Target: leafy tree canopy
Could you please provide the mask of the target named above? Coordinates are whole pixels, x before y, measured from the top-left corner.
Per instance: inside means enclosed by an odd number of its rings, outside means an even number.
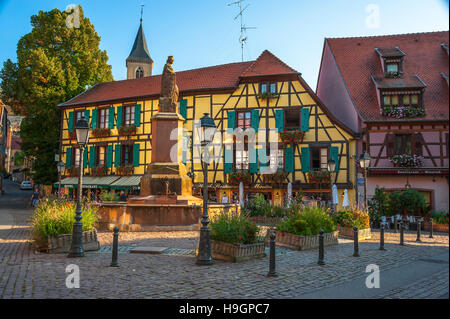
[[[99,82],[112,81],[111,66],[107,64],[108,59],[106,51],[101,51],[99,47],[100,39],[89,19],[84,17],[83,10],[79,6],[79,27],[69,28],[66,24],[66,19],[70,13],[56,9],[46,12],[42,11],[31,17],[32,31],[21,38],[17,46],[17,64],[8,59],[4,64],[0,73],[2,93],[2,99],[13,107],[14,111],[25,115],[21,125],[22,149],[27,156],[35,156],[33,168],[35,172],[33,177],[35,182],[42,184],[49,184],[56,181],[57,171],[53,156],[58,148],[60,124],[60,112],[57,105],[72,98]]]

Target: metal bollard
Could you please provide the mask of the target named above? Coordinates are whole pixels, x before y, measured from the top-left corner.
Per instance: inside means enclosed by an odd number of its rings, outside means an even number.
[[[319,234],[319,255],[318,264],[321,265],[325,265],[324,258],[324,233],[323,229],[320,229]]]
[[[433,238],[433,218],[430,218],[430,231],[429,238]]]
[[[275,240],[276,236],[275,233],[271,233],[270,238],[270,258],[269,271],[267,275],[269,277],[275,277],[277,276],[275,268]]]
[[[397,217],[395,215],[394,217],[394,233],[397,233],[398,223]]]
[[[114,231],[113,238],[112,257],[112,261],[110,265],[112,267],[119,267],[118,262],[118,243],[119,229],[116,225],[113,230]]]
[[[404,246],[404,228],[405,228],[402,222],[400,225],[400,245]]]
[[[416,242],[422,242],[420,237],[421,235],[421,221],[423,220],[419,219],[417,221],[417,237]]]
[[[379,250],[387,250],[384,247],[384,229],[385,225],[383,223],[380,228],[380,246]]]
[[[354,252],[353,257],[360,257],[359,253],[358,236],[358,227],[356,226],[353,227],[354,233]]]

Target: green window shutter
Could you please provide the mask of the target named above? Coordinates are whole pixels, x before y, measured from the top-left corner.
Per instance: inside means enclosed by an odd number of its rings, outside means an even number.
[[[89,123],[90,119],[90,112],[89,110],[85,110],[84,112],[85,116],[85,120]]]
[[[83,168],[87,168],[88,156],[88,151],[86,147],[83,152]]]
[[[235,128],[235,126],[236,112],[234,111],[228,111],[228,127],[226,128],[233,129]]]
[[[258,154],[259,168],[260,173],[265,173],[267,170],[268,162],[268,158],[266,153],[266,149],[261,148],[259,149],[258,150]]]
[[[133,165],[134,167],[138,167],[139,166],[140,156],[140,145],[139,143],[135,143],[134,145],[133,143]]]
[[[109,118],[109,128],[112,129],[114,128],[114,121],[115,109],[114,107],[110,107],[109,110],[108,114]]]
[[[182,141],[182,163],[185,164],[186,164],[187,160],[187,154],[188,142],[188,138],[187,136],[183,136]]]
[[[294,149],[291,147],[287,147],[289,148],[285,148],[285,171],[288,172],[294,172]]]
[[[232,172],[233,158],[233,149],[231,145],[229,147],[225,146],[225,152],[224,161],[225,159],[224,166],[224,172],[226,173],[230,173]]]
[[[121,146],[120,144],[116,144],[115,147],[114,162],[114,166],[116,167],[120,167],[121,165]]]
[[[70,147],[66,149],[66,166],[64,167],[69,168],[71,167],[72,153],[72,147],[71,149]]]
[[[310,148],[308,147],[303,147],[305,148],[301,148],[301,160],[302,172],[309,172],[310,170]]]
[[[301,130],[305,132],[309,130],[309,116],[310,118],[309,109],[307,108],[302,108],[301,111]]]
[[[184,99],[180,100],[179,112],[181,116],[185,119],[185,124],[187,121],[187,99]]]
[[[122,125],[122,119],[123,115],[122,117],[123,106],[119,106],[117,109],[117,128],[120,128]]]
[[[74,116],[74,112],[69,112],[68,121],[68,131],[71,132],[73,131],[73,126]]]
[[[106,167],[112,167],[113,150],[113,146],[111,145],[107,145],[106,156]]]
[[[257,109],[251,111],[251,127],[256,131],[254,132],[258,132],[259,124],[259,110]]]
[[[134,122],[136,127],[139,127],[141,123],[141,104],[136,104],[135,107]]]
[[[89,149],[89,167],[91,168],[95,166],[95,146],[91,146]]]
[[[284,110],[276,110],[275,113],[276,129],[277,127],[278,132],[280,132],[284,131]]]
[[[339,148],[337,147],[330,147],[330,158],[334,160],[336,164],[335,171],[336,172],[340,171],[339,170]]]
[[[257,152],[255,147],[254,147],[250,149],[249,156],[249,162],[250,160],[249,169],[250,173],[257,173],[258,171],[258,159]]]
[[[97,127],[97,109],[93,109],[92,112],[92,118],[91,127],[92,129],[96,129]]]

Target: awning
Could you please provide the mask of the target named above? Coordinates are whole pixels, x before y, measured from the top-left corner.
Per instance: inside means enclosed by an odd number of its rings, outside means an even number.
[[[111,184],[119,178],[118,176],[93,177],[87,176],[83,178],[83,188],[109,188]],[[76,188],[78,187],[78,177],[67,177],[61,181],[61,187]],[[58,187],[59,183],[55,183],[53,187]]]
[[[133,175],[135,176],[127,176],[121,177],[117,180],[112,183],[111,186],[112,189],[140,189],[139,184],[140,186],[140,181],[142,176],[137,176]]]

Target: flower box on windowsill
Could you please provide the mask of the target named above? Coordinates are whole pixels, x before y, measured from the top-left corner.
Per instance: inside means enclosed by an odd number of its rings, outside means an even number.
[[[286,180],[289,173],[281,171],[278,171],[273,174],[263,174],[263,180],[265,184],[280,184],[284,182]]]
[[[116,175],[123,176],[131,176],[133,173],[133,167],[132,165],[128,165],[126,166],[121,166],[116,168]]]
[[[108,168],[104,166],[96,166],[91,169],[91,176],[99,176],[97,177],[106,176],[108,173]]]
[[[109,137],[111,134],[111,130],[108,128],[97,128],[92,130],[92,136],[96,138]]]
[[[239,185],[241,181],[245,186],[252,184],[251,183],[251,173],[250,173],[247,171],[236,171],[229,174],[229,184],[232,185]]]
[[[320,170],[318,171],[312,171],[308,173],[307,174],[307,179],[308,183],[313,184],[318,184],[329,185],[330,179],[330,172],[329,172],[326,170]]]
[[[395,155],[389,160],[393,163],[394,167],[411,168],[415,168],[422,167],[424,164],[423,160],[425,159],[419,155],[402,154],[398,155]]]
[[[132,125],[133,126],[121,126],[118,131],[119,132],[119,136],[131,136],[136,134],[136,126]]]
[[[75,140],[77,139],[76,135],[76,132],[74,131],[70,132],[69,133],[69,139],[71,140]]]
[[[286,130],[280,133],[280,137],[283,143],[286,144],[298,144],[302,143],[304,135],[304,134],[302,131],[298,130]]]
[[[258,94],[258,98],[261,99],[265,99],[269,98],[267,99],[278,98],[280,94],[276,93],[265,92],[263,93]]]
[[[397,106],[389,107],[391,106],[386,106],[381,108],[381,115],[386,116],[397,118],[397,119],[402,118],[411,118],[422,117],[426,115],[425,109],[422,107],[411,107]]]

